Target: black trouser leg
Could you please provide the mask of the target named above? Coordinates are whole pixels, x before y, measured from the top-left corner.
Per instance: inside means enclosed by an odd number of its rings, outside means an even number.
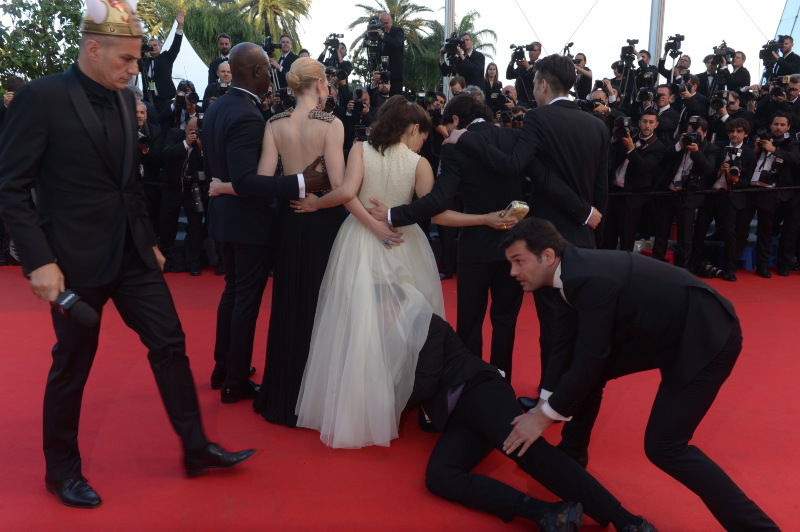
[[[787,206],[787,214],[782,227],[779,243],[777,266],[784,268],[790,268],[793,264],[800,238],[800,194],[796,192],[794,197],[790,201]]]
[[[171,423],[181,439],[185,453],[203,450],[208,442],[203,432],[199,408],[194,382],[185,348],[185,337],[170,292],[160,272],[147,268],[138,257],[127,267],[119,284],[111,297],[124,322],[139,335],[142,342],[148,349],[148,358],[163,402]]]
[[[482,327],[485,317],[488,301],[490,274],[484,263],[465,263],[461,262],[459,266],[459,274],[457,280],[457,318],[456,331],[466,347],[478,357],[482,356],[483,343],[482,336]]]
[[[185,212],[187,220],[186,241],[185,239],[186,261],[187,268],[194,263],[199,263],[202,251],[202,244],[204,239],[203,226],[203,213],[196,210],[193,198],[191,197],[191,193],[187,188],[182,195],[181,202]]]
[[[737,211],[728,198],[720,198],[716,214],[717,219],[723,237],[724,247],[723,269],[727,272],[735,272],[737,268],[737,262],[740,252],[737,256]]]
[[[729,375],[741,350],[741,330],[737,324],[731,333],[729,340],[714,360],[686,385],[677,390],[663,381],[655,399],[645,434],[645,450],[649,459],[658,467],[683,484],[700,497],[722,526],[729,532],[778,531],[777,525],[751,500],[741,490],[725,472],[698,448],[689,444],[695,430],[711,406],[720,388]]]
[[[685,268],[689,267],[692,250],[692,243],[693,231],[696,209],[680,204],[680,199],[678,199],[679,204],[676,208],[677,230],[677,248],[675,256],[675,264],[680,267]]]
[[[662,202],[659,210],[655,237],[652,252],[652,258],[662,261],[666,259],[666,253],[676,207],[676,197],[670,197]]]
[[[174,186],[164,188],[161,192],[161,207],[159,217],[159,247],[165,253],[174,249],[176,237],[178,229],[178,221],[181,204],[181,193],[180,189]]]
[[[598,416],[602,400],[604,384],[601,384],[588,394],[578,410],[569,422],[564,423],[561,434],[561,440],[557,447],[571,457],[579,464],[585,468],[588,463],[588,448],[590,443],[592,430]]]
[[[498,263],[492,263],[490,283],[491,302],[489,312],[492,327],[491,354],[490,362],[497,367],[507,372],[506,377],[510,382],[513,363],[513,352],[517,320],[524,294],[519,284],[510,274],[510,263],[505,261]],[[499,365],[506,364],[507,369]]]
[[[702,261],[702,257],[705,246],[705,238],[717,208],[719,198],[708,196],[706,199],[706,205],[698,210],[697,216],[694,225],[690,258],[690,267],[697,269]]]
[[[577,325],[575,312],[570,308],[561,296],[559,290],[551,287],[543,287],[533,293],[540,329],[539,339],[541,355],[541,374],[540,389],[554,390],[562,375],[570,366],[572,359],[575,334],[575,329]]]

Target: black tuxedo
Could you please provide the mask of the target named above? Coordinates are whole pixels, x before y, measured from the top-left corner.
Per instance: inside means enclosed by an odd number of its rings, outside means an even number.
[[[76,64],[67,72],[30,81],[16,92],[0,142],[0,212],[21,252],[25,274],[56,261],[65,276],[67,286],[99,312],[110,298],[127,324],[138,334],[149,351],[148,357],[169,418],[181,438],[185,451],[199,451],[208,444],[203,434],[193,381],[185,351],[184,335],[168,289],[156,264],[153,248],[156,239],[148,219],[142,186],[135,164],[136,130],[134,97],[129,90],[109,91],[80,72]],[[77,440],[82,394],[97,349],[100,324],[87,328],[53,310],[52,317],[57,338],[44,401],[44,447],[48,480],[59,481],[81,476],[81,461]],[[34,186],[38,194],[35,207],[30,200],[30,190]],[[60,109],[56,120],[51,112],[52,108]]]
[[[673,219],[677,219],[677,251],[674,264],[688,269],[690,262],[693,230],[696,210],[703,205],[704,195],[695,193],[696,190],[705,190],[708,184],[709,177],[714,175],[716,158],[719,150],[718,146],[706,140],[701,144],[697,152],[690,152],[683,148],[679,150],[672,148],[664,160],[665,171],[655,190],[664,191],[671,190],[670,185],[675,189],[674,178],[683,165],[686,156],[692,162],[688,175],[681,175],[682,189],[674,192],[672,196],[664,198],[658,210],[658,223],[653,248],[653,258],[664,261]],[[686,188],[687,181],[700,183],[696,188]]]
[[[462,153],[482,161],[496,170],[498,175],[508,177],[526,173],[535,185],[529,200],[531,210],[536,216],[550,220],[568,241],[583,247],[595,247],[596,238],[591,228],[585,225],[593,206],[603,213],[606,209],[608,183],[606,173],[608,153],[608,130],[602,122],[582,111],[574,101],[559,100],[531,109],[525,114],[524,125],[513,151],[509,154],[486,142],[480,135],[470,133],[464,134],[456,145]],[[571,312],[555,290],[540,290],[534,294],[540,326],[540,342],[543,372],[550,365],[561,366],[568,358],[568,347],[572,333]],[[536,193],[537,186],[543,188],[546,192]],[[547,388],[547,383],[542,382],[542,387]]]
[[[282,69],[275,69],[279,85],[279,88],[287,87],[288,85],[286,80],[286,76],[295,60],[299,58],[299,56],[290,51],[284,57],[283,55],[277,60]]]
[[[726,70],[722,70],[716,74],[711,74],[707,71],[697,75],[699,82],[697,88],[697,93],[701,94],[707,98],[711,98],[714,93],[725,89],[727,77],[724,75],[729,72]]]
[[[155,233],[158,235],[161,198],[161,194],[164,183],[160,174],[161,170],[161,153],[163,148],[164,136],[162,130],[158,124],[147,121],[140,130],[150,138],[146,146],[149,150],[144,154],[141,148],[136,150],[141,179],[144,185],[144,190],[147,203],[147,212]]]
[[[727,90],[731,91],[735,91],[741,94],[743,87],[747,87],[751,85],[751,77],[749,71],[743,66],[735,71],[730,71],[725,69],[720,72]]]
[[[220,56],[211,61],[209,65],[208,74],[207,84],[215,83],[218,79],[217,71],[221,63],[228,60],[229,58]]]
[[[756,116],[753,112],[741,108],[737,111],[729,114],[724,122],[718,114],[709,120],[709,138],[713,138],[713,141],[719,144],[723,144],[727,142],[728,137],[726,129],[726,125],[728,121],[739,118],[746,120],[750,127],[750,134],[756,133]]]
[[[512,388],[495,367],[475,357],[446,322],[433,314],[426,342],[420,351],[416,369],[413,391],[406,408],[419,407],[419,423],[423,430],[441,433],[427,465],[426,486],[434,493],[452,501],[496,515],[507,522],[521,514],[519,504],[525,494],[493,478],[471,472],[492,449],[502,450],[503,442],[510,432],[512,420],[521,413]],[[582,502],[585,512],[600,524],[608,525],[612,511],[620,504],[601,484],[565,454],[539,437],[523,456],[507,455],[532,477],[560,498]]]
[[[467,85],[473,85],[478,87],[484,91],[485,79],[485,56],[477,50],[475,50],[468,56],[465,55],[464,59],[458,62],[456,67],[457,75],[464,77]],[[445,63],[440,63],[440,70],[444,76],[450,75],[449,66]]]
[[[800,72],[800,56],[792,51],[788,55],[780,57],[776,62],[774,73],[776,77],[786,76]]]
[[[458,241],[457,312],[457,331],[468,348],[480,358],[483,350],[482,328],[491,292],[490,318],[492,325],[491,362],[511,377],[513,348],[518,314],[523,294],[519,285],[510,275],[510,266],[499,245],[506,232],[485,226],[463,227]],[[391,209],[391,222],[396,227],[422,222],[449,208],[450,203],[459,193],[464,205],[463,212],[470,214],[482,214],[503,210],[511,201],[523,199],[523,178],[518,175],[501,180],[493,179],[491,167],[475,156],[463,156],[453,145],[443,145],[440,157],[440,171],[430,193],[414,202]],[[519,130],[495,127],[490,121],[469,125],[468,130],[507,153],[511,152],[517,140]]]
[[[145,64],[145,70],[153,83],[154,81],[157,96],[154,94],[153,102],[159,112],[176,96],[176,87],[172,77],[173,64],[180,50],[184,35],[175,33],[172,44],[168,50],[162,50],[160,54],[154,58],[148,58]],[[152,67],[152,76],[150,74]]]
[[[535,102],[533,90],[533,81],[535,73],[535,69],[532,64],[530,68],[525,69],[520,66],[516,65],[516,62],[512,60],[507,67],[506,78],[510,80],[514,78],[515,82],[514,86],[517,92],[518,101],[523,105],[528,107]]]
[[[290,199],[299,197],[299,184],[296,176],[267,177],[256,174],[264,132],[264,121],[259,104],[253,96],[238,88],[232,88],[210,107],[204,118],[203,131],[203,147],[207,158],[206,171],[207,178],[215,177],[232,184],[238,196],[224,195],[210,198],[207,215],[210,237],[221,242],[226,272],[225,285],[218,308],[215,359],[220,369],[227,368],[227,385],[238,386],[246,384],[250,365],[255,327],[259,308],[271,264],[276,211],[273,199]]]
[[[614,142],[611,149],[612,155],[608,176],[610,190],[620,193],[637,193],[648,192],[652,190],[662,170],[661,162],[667,153],[667,147],[659,140],[650,136],[649,142],[635,139],[636,147],[629,153],[621,141]],[[639,194],[638,195],[614,196],[609,199],[607,216],[604,221],[601,247],[608,249],[620,249],[632,252],[636,235],[639,229],[643,206],[649,197]],[[616,171],[627,162],[627,166],[624,176],[624,186],[615,185]]]
[[[355,126],[370,126],[376,119],[376,113],[372,107],[370,110],[363,114],[346,113],[340,117],[342,121],[344,129],[344,146],[345,154],[349,153],[350,150],[355,139]]]
[[[404,69],[404,50],[405,40],[403,28],[396,26],[392,26],[389,32],[384,32],[379,41],[379,57],[388,56],[389,60],[388,68],[391,74],[390,78],[391,84],[390,95],[402,94]]]
[[[726,530],[778,530],[775,525],[733,482],[710,458],[688,442],[730,373],[741,349],[741,327],[732,305],[710,287],[685,270],[636,254],[618,251],[586,250],[567,245],[561,259],[561,276],[564,297],[577,314],[578,334],[575,339],[572,363],[560,379],[547,403],[561,416],[576,416],[565,427],[580,421],[585,399],[610,379],[655,368],[661,371],[661,381],[645,434],[645,452],[653,463],[699,495]]]
[[[203,213],[196,210],[192,189],[193,184],[198,185],[203,206],[207,205],[207,181],[200,182],[198,172],[203,170],[203,160],[201,150],[197,145],[187,149],[185,145],[186,131],[176,128],[167,131],[162,154],[162,174],[165,185],[162,191],[159,225],[159,246],[169,263],[176,260],[174,247],[178,228],[178,220],[181,207],[183,207],[187,220],[185,243],[185,264],[195,270],[199,270],[203,239]]]

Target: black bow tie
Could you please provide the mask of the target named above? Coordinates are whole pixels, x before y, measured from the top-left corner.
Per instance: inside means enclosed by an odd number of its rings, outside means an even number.
[[[227,57],[222,57],[221,60],[223,62],[228,62],[229,60],[229,58]]]

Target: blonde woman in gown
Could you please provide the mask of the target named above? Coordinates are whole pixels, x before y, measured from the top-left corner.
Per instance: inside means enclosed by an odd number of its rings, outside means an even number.
[[[405,227],[403,233],[383,240],[373,224],[386,225],[353,212],[342,225],[334,243],[320,291],[309,354],[297,404],[298,426],[320,430],[322,442],[337,448],[357,448],[369,445],[388,445],[398,434],[400,415],[412,391],[418,354],[426,339],[432,312],[444,317],[443,297],[434,257],[424,233],[417,225]],[[357,192],[358,206],[371,205],[370,197],[393,207],[410,202],[414,193],[421,197],[429,192],[433,183],[433,172],[428,162],[417,154],[431,127],[427,113],[420,107],[396,95],[383,105],[369,143],[357,143],[350,152],[343,187],[319,199],[312,196],[293,203],[299,212],[308,212],[345,200]],[[448,212],[435,219],[470,225],[481,223],[478,217]]]

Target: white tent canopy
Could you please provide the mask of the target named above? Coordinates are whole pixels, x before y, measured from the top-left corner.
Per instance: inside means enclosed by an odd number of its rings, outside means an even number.
[[[201,99],[207,86],[208,66],[200,58],[193,48],[186,35],[184,34],[180,51],[173,65],[172,74],[173,81],[177,87],[178,82],[185,79],[193,82]],[[168,50],[172,44],[177,26],[177,22],[173,21],[173,25],[163,45],[163,50]],[[141,90],[141,78],[136,79],[136,84]]]

